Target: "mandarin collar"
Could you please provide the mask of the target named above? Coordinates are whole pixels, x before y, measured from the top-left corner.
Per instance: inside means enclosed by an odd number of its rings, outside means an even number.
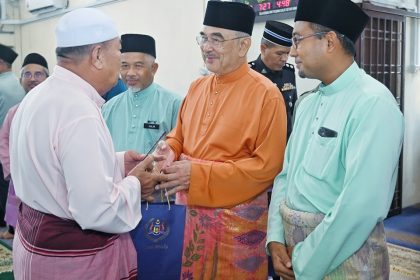
[[[243,77],[250,69],[247,63],[245,63],[240,66],[240,67],[233,71],[229,73],[221,75],[215,75],[216,82],[220,84],[225,84],[233,82]]]
[[[94,87],[87,82],[81,77],[69,70],[65,68],[58,65],[57,64],[54,68],[54,72],[53,72],[52,76],[56,76],[74,85],[82,88],[83,90],[81,92],[86,95],[99,107],[101,107],[105,102],[105,101],[99,94]]]
[[[145,97],[149,95],[156,90],[157,86],[153,81],[149,86],[139,91],[133,92],[129,87],[128,89],[128,93],[130,98],[137,97]]]
[[[352,83],[353,83],[359,74],[359,70],[360,70],[356,62],[353,62],[335,81],[328,85],[321,83],[319,89],[322,93],[327,94],[333,94],[337,92],[339,92],[346,88]]]

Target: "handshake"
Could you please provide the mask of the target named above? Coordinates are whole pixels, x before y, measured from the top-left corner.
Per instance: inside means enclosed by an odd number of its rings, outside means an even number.
[[[153,201],[153,193],[158,189],[157,185],[161,183],[170,181],[170,177],[169,174],[164,174],[164,169],[170,165],[174,160],[174,154],[164,141],[159,141],[155,150],[152,154],[148,155],[140,154],[134,151],[127,151],[124,156],[124,160],[126,173],[125,176],[135,176],[140,181],[141,187],[141,198],[149,202]]]

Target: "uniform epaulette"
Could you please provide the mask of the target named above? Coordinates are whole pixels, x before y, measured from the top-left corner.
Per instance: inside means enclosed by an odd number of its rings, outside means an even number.
[[[285,63],[285,67],[284,65],[283,70],[286,70],[295,71],[295,68],[293,64]]]

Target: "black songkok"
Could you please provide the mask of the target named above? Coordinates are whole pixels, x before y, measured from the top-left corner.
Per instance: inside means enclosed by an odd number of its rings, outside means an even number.
[[[42,66],[48,69],[48,65],[46,59],[41,55],[37,53],[29,53],[25,58],[22,65],[22,68],[27,65],[30,64],[37,64]]]
[[[6,46],[2,44],[0,44],[0,59],[1,59],[6,62],[10,64],[12,64],[15,60],[17,58],[18,54],[9,47]]]
[[[148,54],[156,58],[155,40],[151,36],[147,35],[139,34],[123,34],[121,37],[121,43],[122,47],[121,49],[121,53],[132,52],[139,52]]]
[[[320,1],[316,0],[299,0],[295,18],[295,21],[305,21],[318,24],[332,29],[344,35],[354,42],[357,40],[369,20],[369,16],[358,6],[350,0],[324,0]]]
[[[293,28],[287,24],[275,21],[267,21],[265,27],[263,35],[263,39],[264,38],[269,41],[276,44],[287,47],[291,47],[292,45],[292,36]]]
[[[215,27],[237,31],[244,32],[250,35],[252,35],[255,17],[255,13],[252,7],[248,5],[242,3],[234,2],[230,2],[208,1],[207,7],[204,18],[203,25]]]

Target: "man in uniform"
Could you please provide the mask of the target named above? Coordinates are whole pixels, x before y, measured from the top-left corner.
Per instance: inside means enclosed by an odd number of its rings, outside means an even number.
[[[289,54],[292,43],[292,34],[293,28],[286,24],[275,21],[267,21],[265,27],[262,39],[261,38],[260,51],[261,53],[257,59],[249,63],[250,67],[256,71],[262,74],[276,84],[283,96],[286,107],[287,115],[287,139],[290,135],[292,130],[292,121],[294,109],[294,105],[297,99],[297,94],[295,76],[295,70],[293,64],[286,63],[288,59]]]

